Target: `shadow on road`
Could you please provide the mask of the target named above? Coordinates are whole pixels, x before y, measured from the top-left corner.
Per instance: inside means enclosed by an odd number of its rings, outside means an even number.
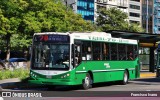
[[[71,86],[30,86],[29,85],[25,86],[21,87],[21,86],[14,88],[11,89],[14,90],[29,90],[44,91],[69,91],[80,90],[84,90],[81,85]],[[106,86],[119,85],[119,83],[117,82],[107,82],[103,83],[99,83],[93,84],[93,87],[91,88],[105,87]]]
[[[137,81],[150,82],[160,82],[160,78],[144,78],[142,79],[136,79],[133,81]]]
[[[75,86],[39,86],[35,85],[37,86],[32,86],[26,83],[25,84],[23,83],[16,83],[18,84],[13,84],[17,86],[13,88],[11,87],[8,89],[17,90],[28,90],[43,91],[70,91],[79,90],[83,90],[83,89],[81,85]],[[129,84],[133,84],[144,85],[151,85],[156,84],[154,85],[159,84],[160,84],[160,78],[145,78],[143,79],[137,79],[129,81],[128,85]],[[99,83],[93,84],[93,87],[92,88],[106,87],[106,86],[110,87],[108,86],[118,85],[122,85],[117,81],[113,82],[109,82]],[[6,84],[2,84],[0,85],[4,85]]]

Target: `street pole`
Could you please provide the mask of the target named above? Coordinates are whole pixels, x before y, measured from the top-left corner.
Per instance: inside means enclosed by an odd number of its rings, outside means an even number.
[[[148,0],[147,1],[146,7],[147,5],[146,10],[146,33],[148,33]]]

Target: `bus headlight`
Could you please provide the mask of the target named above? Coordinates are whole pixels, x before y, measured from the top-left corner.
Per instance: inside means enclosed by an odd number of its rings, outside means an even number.
[[[66,74],[62,76],[60,77],[63,78],[70,76],[70,74]]]
[[[67,74],[67,76],[70,76],[70,74]]]

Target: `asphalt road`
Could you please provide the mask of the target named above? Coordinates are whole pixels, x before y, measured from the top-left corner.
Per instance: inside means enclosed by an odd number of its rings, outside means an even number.
[[[19,88],[7,89],[2,89],[2,91],[24,91],[22,90],[29,91],[35,91],[33,90],[40,91],[160,91],[160,78],[140,78],[142,79],[138,79],[130,81],[129,82],[127,85],[121,85],[117,82],[112,82],[102,83],[94,84],[93,87],[87,90],[84,90],[80,87],[82,86],[77,86],[69,87],[63,86],[54,88],[50,88],[49,86],[49,88],[45,86],[33,88],[22,88],[24,89]]]
[[[87,90],[83,90],[80,86],[68,87],[62,86],[64,87],[56,87],[55,89],[44,87],[31,88],[27,88],[19,89],[21,88],[6,89],[2,89],[2,91],[18,92],[19,93],[23,92],[30,93],[30,92],[41,93],[42,91],[42,96],[43,98],[40,97],[36,98],[29,98],[29,100],[38,100],[36,99],[43,100],[83,100],[123,100],[159,100],[160,96],[160,78],[145,78],[143,79],[138,79],[130,81],[129,82],[127,85],[120,85],[116,82],[94,84],[93,88],[91,88]],[[4,100],[16,100],[27,99],[26,97],[24,98],[19,98],[16,97],[12,98],[5,98]],[[139,94],[153,94],[152,96],[140,95]],[[137,96],[138,93],[139,96]],[[0,99],[1,100],[3,100],[4,99]],[[43,95],[44,94],[46,95]],[[59,96],[56,96],[57,95]],[[44,97],[45,96],[47,97]],[[83,97],[80,97],[81,96]]]

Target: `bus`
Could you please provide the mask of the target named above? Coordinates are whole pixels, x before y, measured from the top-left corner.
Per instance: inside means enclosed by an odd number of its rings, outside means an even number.
[[[138,41],[136,40],[117,38],[113,38],[110,33],[100,32],[68,32],[64,33],[52,32],[47,32],[43,33],[35,33],[33,37],[32,51],[31,56],[31,61],[30,76],[29,83],[33,84],[46,85],[54,86],[61,85],[81,85],[85,89],[91,88],[93,84],[103,82],[117,81],[123,84],[127,84],[129,80],[139,78],[140,74],[139,60],[138,53]]]

